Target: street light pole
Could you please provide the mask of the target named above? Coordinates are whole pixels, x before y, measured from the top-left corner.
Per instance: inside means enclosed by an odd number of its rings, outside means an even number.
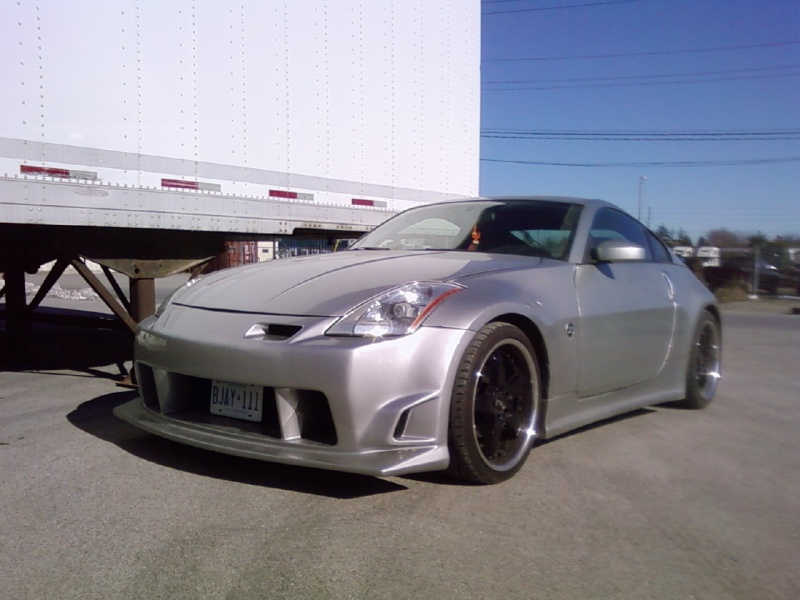
[[[638,213],[637,217],[640,222],[641,220],[642,203],[643,195],[643,191],[644,183],[648,178],[645,176],[639,176],[639,183],[638,206]]]

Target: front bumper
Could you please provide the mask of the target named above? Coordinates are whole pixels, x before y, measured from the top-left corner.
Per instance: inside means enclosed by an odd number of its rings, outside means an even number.
[[[346,452],[309,444],[273,440],[264,436],[222,430],[216,427],[181,421],[158,414],[144,407],[142,399],[138,398],[114,409],[114,414],[121,419],[155,435],[195,447],[226,454],[265,461],[375,476],[388,476],[445,469],[449,463],[449,453],[446,445],[416,445],[412,447],[399,447],[376,450]]]
[[[448,466],[447,429],[450,395],[457,365],[473,333],[466,330],[422,327],[412,335],[376,341],[358,338],[324,336],[331,319],[268,316],[271,322],[284,321],[302,325],[301,332],[286,339],[246,339],[243,334],[268,317],[260,315],[215,312],[177,306],[157,320],[144,321],[137,337],[135,365],[142,396],[114,410],[118,417],[153,434],[196,447],[247,458],[378,476],[385,476],[444,469]],[[265,412],[264,423],[253,423],[209,414],[209,392],[211,379],[264,386],[264,396],[275,405]]]

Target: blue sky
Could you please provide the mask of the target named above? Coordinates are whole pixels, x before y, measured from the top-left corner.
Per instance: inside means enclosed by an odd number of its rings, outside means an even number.
[[[637,217],[641,187],[641,219],[652,227],[683,228],[694,239],[713,229],[724,228],[737,232],[800,236],[800,0],[482,0],[481,195],[544,194],[602,198],[614,202]],[[643,141],[512,139],[487,136],[551,132],[554,137],[604,137],[603,132],[626,138],[636,134],[685,134],[691,140]],[[651,164],[677,162],[695,165],[679,167]],[[750,161],[795,159],[754,165]],[[724,163],[728,165],[695,166],[704,163]],[[557,164],[603,166],[561,166]]]

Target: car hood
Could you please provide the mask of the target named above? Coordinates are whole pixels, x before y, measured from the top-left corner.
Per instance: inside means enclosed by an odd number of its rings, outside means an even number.
[[[542,262],[537,258],[457,252],[353,251],[324,255],[277,260],[211,274],[178,294],[174,300],[176,304],[206,309],[256,313],[319,316],[339,316],[372,297],[388,289],[414,281],[457,281],[483,273],[510,269],[529,268]]]

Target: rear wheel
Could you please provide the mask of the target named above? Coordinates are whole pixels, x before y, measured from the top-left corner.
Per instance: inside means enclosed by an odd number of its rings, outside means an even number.
[[[721,340],[719,324],[710,312],[705,311],[699,322],[695,332],[694,340],[690,353],[687,373],[686,398],[679,404],[685,408],[696,409],[705,408],[713,400],[721,374]]]
[[[520,329],[509,323],[490,323],[476,334],[461,360],[451,400],[449,428],[450,475],[475,483],[488,484],[499,483],[512,477],[523,465],[534,442],[541,395],[538,367],[535,352],[527,337]]]

